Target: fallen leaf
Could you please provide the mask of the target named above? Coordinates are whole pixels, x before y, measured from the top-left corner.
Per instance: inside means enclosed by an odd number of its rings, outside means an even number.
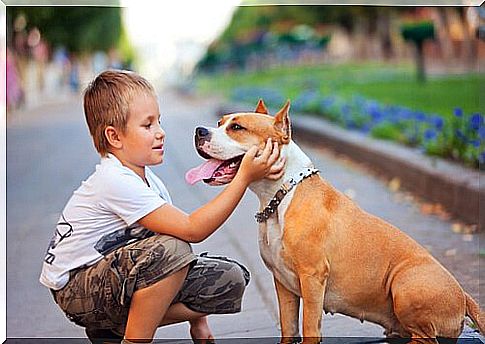
[[[476,232],[478,228],[478,226],[476,225],[465,225],[463,229],[463,234],[472,234]]]
[[[478,227],[476,224],[466,225],[465,224],[456,222],[452,224],[451,228],[454,233],[461,234],[473,234],[477,232],[478,228]]]
[[[434,213],[433,206],[432,204],[426,203],[424,204],[422,204],[420,209],[421,213],[428,215],[432,214]]]
[[[388,184],[389,189],[394,192],[398,191],[400,189],[401,183],[400,179],[395,177],[395,178],[392,179]]]
[[[445,256],[455,256],[457,252],[457,250],[455,249],[450,249],[445,252]]]
[[[435,215],[439,217],[440,219],[445,220],[449,220],[452,216],[445,210],[441,204],[437,203],[422,203],[420,209],[423,214],[428,215]]]
[[[458,223],[453,223],[451,227],[452,231],[455,233],[462,233],[462,226],[463,228],[462,224]]]

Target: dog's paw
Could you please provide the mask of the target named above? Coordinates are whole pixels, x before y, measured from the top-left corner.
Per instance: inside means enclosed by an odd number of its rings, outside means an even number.
[[[302,342],[302,338],[299,334],[298,336],[290,337],[283,337],[281,338],[279,343],[277,344],[295,344],[300,343]]]

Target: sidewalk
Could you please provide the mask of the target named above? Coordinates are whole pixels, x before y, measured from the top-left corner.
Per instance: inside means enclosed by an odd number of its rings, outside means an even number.
[[[56,307],[48,291],[39,284],[38,277],[46,246],[49,241],[59,214],[72,191],[92,172],[98,160],[85,125],[80,100],[68,104],[44,107],[18,114],[7,127],[7,238],[8,242],[7,261],[7,337],[84,337],[84,331],[67,320]],[[412,202],[389,190],[386,185],[359,168],[310,145],[302,144],[303,149],[322,172],[322,176],[343,192],[354,195],[354,199],[361,207],[397,225],[424,245],[454,274],[466,290],[479,299],[479,276],[478,235],[458,235],[450,230],[451,223],[421,213]],[[251,272],[252,278],[245,295],[242,312],[234,315],[210,316],[209,321],[216,338],[255,338],[251,343],[275,343],[279,334],[276,298],[271,275],[262,263],[257,246],[257,223],[252,219],[259,204],[255,195],[248,191],[237,210],[221,229],[204,242],[193,246],[195,253],[205,252],[231,256],[246,265]],[[217,99],[186,98],[172,93],[162,93],[160,99],[161,121],[167,133],[165,162],[153,170],[163,179],[171,194],[175,205],[187,212],[192,211],[215,196],[222,189],[201,184],[190,186],[184,182],[185,171],[201,162],[193,147],[193,129],[199,125],[215,126],[216,120],[214,116],[218,103]],[[340,315],[324,315],[323,332],[325,337],[382,337],[383,330],[378,326]],[[187,324],[179,324],[160,328],[156,334],[156,338],[189,338]]]

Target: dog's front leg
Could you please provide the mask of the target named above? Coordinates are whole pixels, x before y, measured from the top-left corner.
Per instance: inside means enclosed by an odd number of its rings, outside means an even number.
[[[281,343],[283,344],[292,343],[299,340],[300,337],[299,332],[299,310],[300,300],[299,296],[294,294],[290,291],[274,277],[274,281],[278,298],[281,330]]]
[[[322,279],[310,274],[300,274],[300,285],[303,302],[303,344],[309,344],[320,343],[321,339],[321,323],[323,310],[326,281],[326,276]]]

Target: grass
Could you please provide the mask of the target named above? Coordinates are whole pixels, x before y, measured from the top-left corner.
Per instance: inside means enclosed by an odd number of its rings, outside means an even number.
[[[347,98],[357,94],[376,100],[384,104],[399,105],[405,106],[413,110],[439,114],[444,117],[453,116],[453,108],[460,107],[466,113],[483,112],[483,102],[480,104],[480,94],[484,92],[485,75],[481,74],[430,76],[425,84],[418,83],[415,78],[414,66],[403,64],[396,65],[372,63],[348,64],[332,65],[276,67],[256,72],[243,71],[217,74],[209,76],[198,76],[197,81],[197,89],[202,92],[217,92],[229,97],[232,89],[243,86],[258,86],[275,88],[290,99],[295,99],[302,91],[310,89],[318,90],[324,94],[335,94]]]
[[[435,113],[448,116],[452,114],[454,108],[459,107],[463,109],[465,113],[480,112],[480,86],[484,84],[485,79],[476,75],[468,75],[460,78],[454,77],[443,77],[433,79],[423,85],[419,84],[412,80],[397,80],[390,82],[373,82],[363,85],[358,84],[354,85],[343,86],[340,90],[343,94],[348,95],[354,93],[358,93],[386,104],[396,104],[405,106],[415,110]]]

